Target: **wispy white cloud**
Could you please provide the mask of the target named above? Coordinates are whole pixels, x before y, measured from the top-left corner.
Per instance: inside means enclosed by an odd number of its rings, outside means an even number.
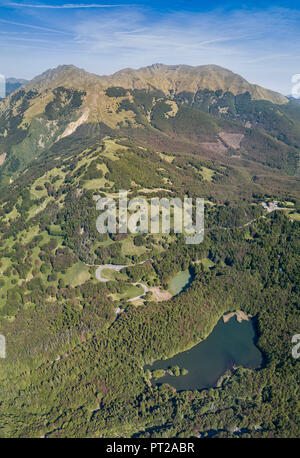
[[[60,30],[59,30],[41,26],[36,25],[27,23],[17,22],[9,20],[1,19],[0,18],[0,22],[3,23],[11,25],[29,28],[41,31],[51,32],[53,33],[64,34],[68,32]]]
[[[222,9],[204,13],[172,13],[153,16],[141,10],[111,12],[103,15],[78,21],[73,28],[77,45],[88,54],[101,57],[109,71],[130,66],[135,68],[157,62],[170,64],[179,63],[197,65],[212,63],[226,67],[244,76],[254,82],[279,90],[284,87],[282,80],[286,78],[286,84],[289,84],[290,75],[296,64],[300,51],[300,11],[273,8],[265,11],[243,10],[224,13]],[[92,71],[98,71],[93,64]]]
[[[43,52],[43,42],[39,43],[42,51],[31,59],[30,71],[37,73],[48,67],[67,62],[72,59],[73,63],[95,73],[108,74],[125,67],[138,67],[155,63],[200,65],[211,63],[226,67],[254,82],[276,90],[289,93],[291,74],[299,73],[300,35],[300,11],[294,10],[273,8],[266,10],[242,9],[229,12],[221,9],[207,12],[174,12],[158,13],[151,10],[134,7],[126,8],[110,8],[117,5],[94,4],[99,9],[91,11],[88,7],[93,4],[68,3],[61,5],[58,13],[56,6],[44,3],[36,4],[27,3],[18,5],[27,7],[17,11],[22,19],[28,14],[30,18],[27,23],[7,21],[5,22],[26,27],[32,32],[56,32],[49,34],[53,50],[51,54]],[[54,33],[66,33],[68,39],[63,39]],[[10,60],[13,67],[13,57],[6,56],[6,61]],[[78,11],[81,6],[86,9]]]
[[[7,5],[10,6],[24,8],[34,8],[55,9],[72,9],[93,8],[111,8],[122,7],[126,6],[127,7],[132,5],[116,4],[74,4],[70,3],[70,4],[55,5],[38,3],[34,4],[30,4],[13,2],[8,2]]]

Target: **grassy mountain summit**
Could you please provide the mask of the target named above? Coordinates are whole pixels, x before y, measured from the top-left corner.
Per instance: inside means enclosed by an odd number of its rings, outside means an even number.
[[[216,65],[189,66],[187,65],[175,65],[153,64],[153,65],[141,68],[137,70],[129,69],[125,69],[105,78],[107,84],[133,89],[154,89],[163,91],[166,94],[170,93],[177,94],[185,91],[196,92],[200,89],[207,89],[213,91],[221,90],[224,92],[230,92],[235,95],[249,92],[252,98],[258,100],[267,100],[273,103],[280,104],[287,103],[287,99],[280,94],[249,83],[242,77],[226,69]]]
[[[96,84],[100,80],[99,76],[90,73],[73,65],[60,65],[53,69],[49,69],[32,79],[27,87],[43,90],[47,88],[54,88],[60,86],[78,88],[82,89],[89,84],[89,82]]]

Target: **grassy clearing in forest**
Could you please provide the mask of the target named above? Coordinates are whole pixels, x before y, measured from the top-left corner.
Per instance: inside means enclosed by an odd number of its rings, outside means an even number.
[[[129,281],[129,279],[127,275],[124,272],[120,271],[119,272],[112,269],[106,268],[101,271],[101,277],[102,277],[109,280],[117,281],[121,280],[122,281]]]
[[[126,300],[142,295],[144,292],[143,288],[139,285],[135,286],[134,285],[130,285],[128,289],[122,293],[115,293],[111,295],[112,299],[115,300],[128,299]]]
[[[291,220],[294,221],[300,221],[300,213],[289,213],[288,215]]]
[[[202,260],[200,261],[203,266],[204,270],[208,271],[209,269],[215,265],[211,260],[207,258],[202,258],[204,259],[200,259]]]
[[[160,152],[159,155],[162,159],[169,163],[172,163],[176,156],[168,154],[169,155]]]
[[[213,177],[216,173],[215,171],[204,166],[202,166],[201,169],[200,173],[202,176],[204,181],[212,182]]]
[[[89,267],[85,265],[85,264],[81,262],[77,262],[77,263],[72,265],[68,270],[67,268],[66,274],[62,277],[67,285],[72,285],[70,286],[75,287],[81,285],[90,279],[91,275],[90,277]]]
[[[144,254],[147,250],[145,246],[144,245],[140,246],[138,246],[134,245],[132,237],[127,237],[126,239],[122,240],[122,254],[126,256],[131,255],[139,255]]]
[[[114,161],[116,161],[120,159],[118,155],[117,156],[116,151],[120,150],[124,150],[124,151],[128,150],[128,148],[122,145],[116,143],[114,140],[107,138],[108,139],[104,139],[105,149],[105,150],[102,154],[102,156],[106,157]]]

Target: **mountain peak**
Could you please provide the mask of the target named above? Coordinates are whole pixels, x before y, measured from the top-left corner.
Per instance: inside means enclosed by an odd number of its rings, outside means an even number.
[[[94,79],[98,80],[100,77],[92,74],[82,69],[70,64],[66,64],[64,65],[60,65],[55,68],[49,69],[47,70],[30,81],[30,86],[39,89],[43,87],[56,87],[60,85],[64,85],[66,87],[83,88],[84,85],[88,84],[89,81]]]
[[[101,77],[107,86],[120,86],[130,89],[147,89],[145,90],[157,89],[166,93],[195,92],[202,89],[229,91],[236,95],[242,93],[249,92],[253,99],[261,99],[280,104],[287,103],[287,99],[282,95],[264,88],[257,85],[251,84],[239,75],[229,70],[214,64],[195,66],[181,64],[175,65],[168,65],[156,63],[149,66],[143,67],[136,70],[129,68],[119,71],[110,76]]]

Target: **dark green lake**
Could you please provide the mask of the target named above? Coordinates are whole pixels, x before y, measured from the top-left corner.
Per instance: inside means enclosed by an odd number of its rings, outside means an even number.
[[[226,323],[221,319],[207,338],[189,350],[181,353],[167,360],[156,361],[153,365],[145,367],[151,370],[162,369],[167,369],[173,366],[177,366],[188,370],[188,375],[176,376],[167,375],[158,379],[153,379],[152,382],[160,384],[164,383],[168,383],[178,390],[186,390],[201,389],[216,386],[216,382],[226,371],[234,366],[240,366],[253,369],[258,368],[262,363],[262,356],[255,344],[255,330],[253,324],[253,320],[238,322],[235,316]]]

